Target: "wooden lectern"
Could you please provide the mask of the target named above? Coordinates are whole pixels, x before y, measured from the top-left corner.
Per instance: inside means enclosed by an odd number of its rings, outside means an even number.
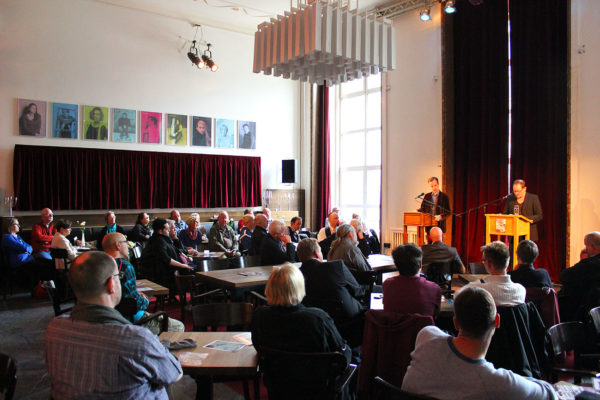
[[[437,226],[437,222],[434,217],[430,214],[417,212],[404,212],[404,227],[403,242],[408,244],[407,226],[417,226],[417,245],[421,247],[424,243],[425,233],[425,228],[431,226]]]
[[[512,267],[517,266],[516,248],[517,250],[518,241],[520,236],[525,236],[526,241],[530,239],[530,225],[533,221],[522,215],[490,214],[485,214],[486,220],[486,244],[491,243],[491,235],[499,235],[512,237],[513,243]]]

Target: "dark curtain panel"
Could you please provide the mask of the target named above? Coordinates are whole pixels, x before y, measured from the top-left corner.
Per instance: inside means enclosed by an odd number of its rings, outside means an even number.
[[[47,207],[57,210],[110,209],[143,209],[179,207],[188,208],[253,207],[261,205],[261,161],[259,157],[237,157],[233,156],[132,151],[15,145],[13,171],[15,195],[19,198],[17,209],[24,211],[37,210]]]
[[[457,2],[457,13],[443,16],[443,35],[450,35],[454,49],[453,56],[453,98],[444,100],[454,104],[454,168],[452,172],[454,195],[452,200],[455,212],[465,214],[454,218],[453,244],[466,262],[481,261],[480,247],[485,241],[485,221],[484,212],[495,213],[500,209],[500,203],[490,204],[507,192],[508,126],[508,48],[507,9],[506,0],[486,0],[482,5],[473,6],[467,1]],[[489,202],[488,207],[469,212],[467,211]]]
[[[545,218],[538,224],[540,256],[537,265],[547,268],[552,278],[556,280],[566,262],[567,193],[568,103],[568,0],[510,0],[512,81],[512,116],[511,179],[524,178],[527,184],[528,191],[539,195]]]
[[[318,224],[323,224],[331,208],[330,170],[330,139],[329,116],[329,87],[320,84],[317,88],[317,146],[318,150],[317,161],[317,199],[316,216]],[[318,230],[321,226],[318,226],[314,229]]]

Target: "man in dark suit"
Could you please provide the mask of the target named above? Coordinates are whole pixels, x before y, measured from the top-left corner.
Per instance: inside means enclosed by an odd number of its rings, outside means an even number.
[[[263,214],[258,213],[255,218],[255,227],[251,237],[251,247],[249,251],[249,255],[260,255],[263,240],[268,236],[267,230],[268,224],[268,218]]]
[[[553,285],[547,271],[543,268],[535,269],[533,265],[539,254],[538,246],[532,240],[524,240],[519,243],[516,253],[517,253],[518,265],[517,269],[508,272],[509,275],[512,281],[520,284],[527,288],[530,287],[546,287],[553,288]]]
[[[423,254],[422,259],[422,264],[425,266],[435,262],[442,263],[446,262],[451,263],[450,268],[450,273],[465,273],[465,268],[457,252],[456,248],[448,246],[443,242],[443,233],[440,227],[433,227],[430,232],[430,238],[432,242],[431,244],[426,244],[422,246],[422,250]]]
[[[301,239],[300,236],[299,232],[302,226],[302,220],[303,219],[298,216],[296,216],[292,218],[290,222],[290,227],[289,225],[288,230],[291,240],[295,243],[299,243]]]
[[[291,242],[289,235],[287,235],[287,229],[284,223],[278,220],[273,220],[269,226],[269,235],[263,239],[260,252],[261,260],[261,265],[278,265],[287,262],[296,262],[296,252],[295,247]]]
[[[518,179],[513,182],[513,194],[509,195],[505,203],[504,214],[509,214],[522,215],[532,220],[530,228],[530,239],[534,241],[538,241],[538,236],[537,223],[543,219],[543,214],[541,204],[537,195],[531,193],[527,193],[527,189],[525,181],[521,179]]]
[[[451,211],[449,197],[439,189],[439,181],[437,177],[431,177],[427,180],[429,185],[432,190],[432,192],[426,194],[422,202],[420,207],[417,211],[433,215],[439,227],[441,228],[442,232],[446,232],[446,218],[451,215]],[[426,228],[428,234],[431,228]]]

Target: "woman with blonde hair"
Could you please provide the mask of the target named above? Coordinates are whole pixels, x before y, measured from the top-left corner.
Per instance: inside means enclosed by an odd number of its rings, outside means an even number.
[[[205,228],[200,224],[199,220],[199,216],[197,217],[192,214],[186,221],[188,227],[185,229],[180,231],[178,236],[181,243],[186,249],[191,248],[197,250],[202,246],[203,240],[206,234]]]

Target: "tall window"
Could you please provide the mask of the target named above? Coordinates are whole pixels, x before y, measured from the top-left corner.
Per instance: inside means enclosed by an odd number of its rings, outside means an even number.
[[[333,205],[338,205],[341,211],[341,218],[348,222],[354,212],[359,214],[367,225],[369,229],[373,229],[379,233],[380,221],[381,181],[381,113],[382,104],[381,93],[381,76],[379,74],[338,85],[336,89],[335,104],[336,113],[335,144],[332,148],[336,174],[333,186]]]

